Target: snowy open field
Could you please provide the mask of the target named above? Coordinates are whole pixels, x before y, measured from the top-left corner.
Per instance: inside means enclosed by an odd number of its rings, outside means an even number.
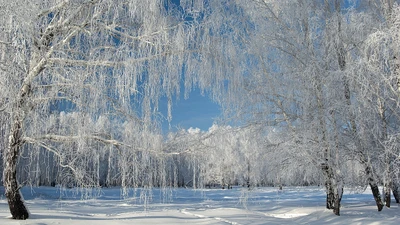
[[[31,213],[31,219],[24,221],[16,221],[9,219],[8,206],[5,197],[1,194],[0,205],[0,225],[18,225],[22,224],[37,225],[57,224],[64,225],[88,225],[147,224],[151,225],[160,224],[192,224],[196,225],[215,224],[333,224],[400,224],[400,210],[398,204],[393,203],[392,209],[384,208],[383,212],[377,212],[372,196],[368,190],[361,195],[347,190],[343,196],[341,213],[340,217],[336,216],[330,211],[325,209],[325,195],[324,190],[318,187],[288,187],[278,193],[277,188],[259,188],[249,192],[241,188],[235,188],[231,190],[209,189],[202,190],[182,189],[175,189],[165,190],[155,189],[151,191],[131,190],[129,198],[121,199],[121,193],[119,188],[102,189],[98,192],[88,194],[96,197],[88,199],[71,189],[61,190],[59,188],[42,187],[38,188],[26,188],[22,190]],[[4,194],[4,188],[0,186],[0,193]]]

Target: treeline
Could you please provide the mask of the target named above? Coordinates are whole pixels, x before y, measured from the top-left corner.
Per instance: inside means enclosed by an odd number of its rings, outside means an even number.
[[[60,142],[55,138],[44,147],[28,144],[24,146],[18,165],[19,181],[22,185],[31,186],[60,186],[68,188],[79,187],[89,188],[110,187],[121,187],[125,188],[146,187],[227,188],[234,186],[241,186],[250,188],[261,186],[286,186],[323,185],[324,181],[320,169],[312,164],[313,159],[308,156],[304,156],[302,152],[291,149],[284,143],[285,137],[273,131],[266,132],[263,128],[258,126],[244,127],[234,127],[213,125],[207,132],[196,129],[182,130],[169,134],[166,138],[159,134],[149,134],[138,133],[136,137],[132,135],[130,127],[135,125],[126,123],[119,126],[114,125],[114,129],[126,131],[128,140],[120,139],[121,145],[111,145],[86,138]],[[348,161],[342,165],[347,168],[344,178],[349,187],[365,187],[366,183],[362,171],[362,166],[355,161]],[[63,130],[68,126],[81,122],[82,117],[75,113],[58,115],[49,117],[55,124],[47,123],[48,127],[42,128],[51,130],[57,128]],[[110,127],[110,121],[101,117],[95,121],[85,117],[85,127],[93,133],[98,134],[97,139],[101,137],[102,129]]]
[[[153,0],[147,5],[140,1],[125,2],[105,0],[77,1],[32,1],[15,4],[0,0],[0,145],[4,170],[2,177],[13,218],[24,219],[30,217],[19,191],[20,185],[59,185],[75,187],[119,186],[123,187],[182,186],[196,187],[241,185],[246,186],[269,185],[324,185],[327,192],[326,206],[338,215],[344,186],[370,186],[379,211],[390,206],[391,192],[398,201],[400,150],[400,11],[399,1],[387,0],[343,1],[301,0],[199,0],[173,1]],[[167,101],[167,119],[171,121],[173,100],[183,92],[186,98],[194,88],[200,88],[223,108],[223,125],[211,127],[209,131],[181,130],[162,136],[158,126],[160,98]],[[384,187],[382,197],[379,188]]]

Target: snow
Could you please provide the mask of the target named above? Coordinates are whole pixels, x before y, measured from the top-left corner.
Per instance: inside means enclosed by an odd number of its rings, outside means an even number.
[[[346,189],[343,197],[340,217],[336,216],[329,210],[325,209],[325,194],[323,189],[319,187],[284,187],[283,191],[279,191],[275,188],[256,188],[250,192],[243,188],[237,187],[229,190],[213,189],[194,190],[190,189],[142,189],[130,190],[129,198],[121,199],[121,190],[117,188],[106,188],[89,192],[83,194],[74,189],[63,189],[50,187],[22,188],[26,202],[31,212],[31,218],[25,221],[17,221],[10,219],[7,202],[3,194],[0,199],[0,225],[45,225],[49,224],[70,225],[85,225],[94,224],[98,225],[137,224],[191,224],[195,225],[216,224],[231,224],[235,225],[254,224],[369,224],[399,224],[400,218],[399,204],[393,203],[391,208],[384,208],[382,212],[377,211],[372,195],[368,189],[361,193]],[[0,193],[4,194],[4,188],[0,187]]]

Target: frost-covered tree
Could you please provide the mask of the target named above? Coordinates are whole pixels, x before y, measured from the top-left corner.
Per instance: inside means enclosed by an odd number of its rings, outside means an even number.
[[[361,57],[353,71],[356,75],[353,82],[357,84],[357,89],[360,93],[359,97],[360,107],[371,114],[367,121],[363,121],[364,126],[360,126],[360,134],[367,137],[371,140],[368,145],[375,148],[366,152],[365,158],[373,158],[372,166],[378,172],[384,186],[383,195],[383,203],[390,208],[390,192],[393,191],[397,202],[399,201],[398,190],[398,162],[397,157],[399,153],[395,146],[398,144],[399,125],[399,114],[397,113],[399,109],[399,66],[398,55],[400,54],[399,43],[400,39],[399,34],[399,5],[393,1],[383,1],[383,6],[381,9],[384,20],[383,24],[373,32],[369,34],[362,46]]]
[[[302,1],[275,1],[256,0],[252,1],[237,1],[251,19],[253,31],[245,40],[248,69],[240,79],[232,80],[230,93],[223,103],[228,118],[240,118],[248,124],[262,124],[269,130],[274,130],[282,134],[280,145],[292,150],[297,155],[305,158],[324,175],[327,192],[327,208],[333,209],[335,214],[339,215],[341,198],[347,166],[356,161],[362,167],[366,182],[370,185],[379,210],[383,207],[378,188],[381,177],[379,171],[390,171],[383,168],[384,161],[390,162],[389,151],[385,144],[385,132],[397,133],[395,113],[397,108],[397,99],[388,95],[391,86],[378,85],[384,82],[393,84],[393,77],[389,83],[384,79],[377,83],[375,79],[389,73],[394,77],[396,54],[392,54],[398,49],[384,46],[397,42],[398,36],[392,36],[376,41],[371,59],[379,59],[377,64],[380,71],[369,78],[363,77],[362,82],[358,77],[369,73],[357,72],[356,68],[369,68],[369,63],[363,63],[364,56],[374,32],[388,26],[393,28],[396,23],[391,19],[395,14],[391,12],[398,7],[395,1]],[[366,89],[375,95],[366,94]],[[371,86],[365,85],[371,81]],[[243,93],[238,96],[233,93]],[[298,161],[293,157],[293,162]]]
[[[96,184],[101,176],[105,177],[105,182],[111,184],[116,165],[121,165],[121,185],[129,184],[136,185],[140,181],[151,185],[157,179],[143,174],[143,170],[129,166],[153,159],[149,154],[161,155],[160,138],[155,131],[154,119],[158,118],[157,108],[159,97],[166,97],[169,102],[169,119],[172,95],[179,94],[182,83],[186,87],[185,92],[189,93],[193,86],[197,85],[203,90],[208,88],[218,90],[224,83],[224,75],[235,62],[227,60],[226,51],[235,52],[234,48],[224,48],[232,42],[228,37],[228,30],[222,22],[224,17],[216,12],[227,9],[224,1],[173,1],[154,0],[150,1],[134,0],[128,1],[94,0],[0,1],[0,95],[1,131],[6,141],[2,153],[4,164],[3,181],[12,217],[16,219],[27,219],[29,215],[19,190],[18,173],[18,162],[24,163],[19,157],[25,149],[33,161],[45,151],[47,160],[55,160],[58,173],[71,177],[71,182]],[[36,149],[37,155],[28,152],[32,149]],[[107,166],[102,168],[101,160],[106,162]],[[122,154],[117,159],[114,154]]]

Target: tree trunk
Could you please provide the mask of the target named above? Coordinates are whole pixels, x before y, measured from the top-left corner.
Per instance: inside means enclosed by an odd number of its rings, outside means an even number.
[[[380,211],[382,210],[384,205],[383,204],[381,198],[381,197],[378,186],[374,178],[372,173],[372,169],[370,165],[365,165],[366,167],[365,169],[369,184],[374,198],[377,206],[378,207],[378,211]]]
[[[340,205],[343,193],[343,187],[338,185],[337,184],[336,191],[334,201],[335,205],[334,203],[333,211],[335,215],[340,216]]]
[[[326,201],[326,205],[327,209],[333,209],[334,214],[339,216],[340,214],[340,204],[343,192],[343,187],[338,185],[337,179],[331,167],[326,163],[322,164],[322,169],[325,175],[325,183],[327,195]]]
[[[334,191],[331,179],[328,177],[326,177],[325,185],[327,194],[326,203],[326,208],[329,209],[333,209],[334,207],[335,202],[334,199],[335,198]],[[326,174],[325,176],[327,176]]]
[[[371,188],[374,198],[376,202],[377,208],[378,206],[378,211],[381,211],[383,208],[383,203],[382,203],[380,194],[379,189],[376,183],[370,182],[369,184]]]
[[[327,185],[327,194],[326,205],[327,209],[334,209],[334,205],[335,203],[334,199],[335,197],[334,192],[332,187]]]
[[[398,185],[394,182],[391,183],[391,187],[393,194],[393,195],[396,201],[396,203],[400,203],[400,198],[398,189]]]
[[[9,141],[4,157],[6,162],[4,167],[3,176],[3,181],[5,189],[5,195],[7,198],[11,214],[13,219],[24,220],[29,218],[29,212],[27,208],[24,203],[23,199],[17,179],[17,163],[21,148],[23,144],[22,135],[22,126],[25,115],[24,107],[26,107],[27,96],[29,95],[31,90],[30,80],[29,78],[35,74],[39,73],[45,67],[37,67],[31,71],[33,71],[31,75],[26,78],[18,95],[18,100],[15,104],[13,108],[13,122],[11,125],[10,133],[8,141]],[[38,66],[42,66],[45,64],[41,64]]]
[[[17,167],[17,161],[22,143],[21,138],[21,122],[16,115],[15,123],[12,126],[11,133],[9,139],[9,145],[5,153],[5,159],[6,161],[4,169],[4,180],[5,194],[7,198],[11,214],[13,219],[25,220],[25,219],[29,218],[29,213],[24,203],[23,198],[20,192],[20,188],[17,181],[16,169]]]
[[[384,187],[384,198],[385,206],[389,208],[390,208],[391,202],[391,185],[387,182],[385,182]]]

